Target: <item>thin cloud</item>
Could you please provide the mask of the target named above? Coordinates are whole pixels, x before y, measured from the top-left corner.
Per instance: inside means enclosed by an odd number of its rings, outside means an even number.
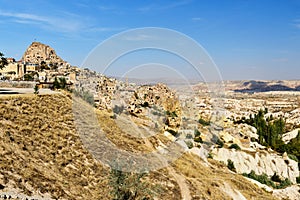
[[[43,17],[31,14],[23,13],[18,13],[6,12],[0,11],[0,16],[7,17],[9,17],[16,18],[21,20],[25,20],[30,21],[28,20],[39,22],[49,22],[49,20],[43,18]]]
[[[75,32],[85,27],[84,23],[78,19],[79,18],[74,15],[69,14],[61,17],[48,17],[44,16],[25,13],[20,13],[8,12],[0,11],[0,16],[4,17],[11,18],[13,22],[19,23],[22,24],[29,24],[41,27],[41,28],[46,29],[54,30],[60,32]]]
[[[197,17],[192,18],[193,21],[203,21],[203,18]]]
[[[83,8],[89,8],[90,6],[89,5],[84,3],[80,3],[76,2],[75,5],[75,6]]]
[[[163,5],[156,4],[152,4],[142,7],[138,8],[138,11],[145,12],[156,10],[165,10],[174,8],[186,5],[192,2],[192,0],[183,0],[179,1],[176,1],[169,4]]]
[[[149,5],[142,7],[138,8],[138,11],[145,12],[146,12],[157,9],[157,5],[153,4],[150,5]]]
[[[98,8],[98,9],[102,11],[111,11],[116,9],[116,8],[112,6],[107,6],[101,5],[96,7]]]
[[[178,2],[174,1],[176,2],[170,4],[163,7],[161,8],[165,9],[168,9],[182,6],[186,5],[192,2],[192,0],[184,0],[180,1],[176,1]]]
[[[120,31],[125,30],[128,28],[122,27],[92,27],[94,28],[89,28],[85,31],[88,32],[105,32]]]

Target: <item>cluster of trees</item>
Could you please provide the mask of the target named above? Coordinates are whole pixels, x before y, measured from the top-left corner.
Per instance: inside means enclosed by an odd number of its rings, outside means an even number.
[[[285,130],[285,122],[282,118],[276,119],[274,119],[272,115],[269,117],[265,119],[265,114],[267,114],[268,110],[266,109],[264,110],[260,109],[257,114],[254,114],[254,118],[251,113],[250,116],[247,120],[244,116],[241,120],[234,122],[237,123],[245,123],[255,127],[257,129],[257,133],[259,136],[258,142],[263,145],[274,149],[277,150],[283,145],[284,145],[283,141],[281,139],[283,134]]]
[[[24,80],[27,81],[35,81],[33,80],[38,79],[39,75],[37,72],[32,72],[24,75]]]
[[[55,79],[53,83],[53,89],[66,89],[67,83],[65,78],[63,77],[59,78],[59,80],[56,76]]]
[[[271,178],[271,179],[265,174],[258,175],[252,170],[249,174],[245,173],[241,174],[244,176],[255,180],[261,183],[272,187],[276,189],[281,189],[289,186],[293,184],[292,183],[288,178],[283,179],[283,180],[275,173]]]
[[[253,116],[251,114],[248,119],[242,118],[241,120],[234,122],[237,123],[245,123],[255,127],[257,129],[257,133],[259,136],[258,143],[259,143],[265,146],[270,147],[280,153],[282,153],[286,152],[291,155],[293,155],[294,160],[299,161],[300,159],[300,130],[298,133],[297,137],[291,140],[289,143],[285,144],[282,140],[282,135],[285,133],[286,129],[285,122],[282,118],[276,119],[271,115],[269,117],[265,118],[265,113],[266,115],[268,111],[267,109],[263,110],[262,109],[258,111],[258,113]]]

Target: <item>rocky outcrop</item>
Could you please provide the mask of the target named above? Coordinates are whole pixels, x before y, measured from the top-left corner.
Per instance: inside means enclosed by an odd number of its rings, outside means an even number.
[[[300,186],[298,185],[295,185],[288,187],[284,189],[276,190],[273,191],[273,195],[278,198],[281,199],[298,200],[300,199]]]
[[[229,146],[234,143],[239,145],[241,148],[245,148],[249,149],[250,148],[254,148],[251,150],[253,150],[257,149],[252,147],[253,146],[251,140],[255,140],[258,139],[257,131],[256,128],[246,124],[241,124],[235,125],[232,123],[228,123],[224,125],[228,126],[225,129],[219,133],[219,137]]]
[[[286,157],[279,156],[279,155],[266,152],[257,152],[251,155],[245,152],[241,151],[232,150],[223,148],[217,148],[212,151],[213,159],[227,163],[228,159],[232,160],[236,169],[237,173],[250,173],[252,169],[256,174],[261,174],[265,173],[269,176],[273,176],[275,172],[279,176],[286,178],[288,178],[294,183],[296,183],[296,179],[299,175],[298,163],[297,162]]]
[[[292,141],[292,139],[297,137],[300,131],[300,128],[298,128],[294,130],[287,133],[283,134],[282,139],[286,145],[291,139]]]
[[[144,118],[146,116],[150,116],[151,119],[156,115],[165,117],[164,122],[166,126],[165,129],[177,130],[180,125],[181,119],[181,107],[178,98],[175,93],[171,90],[164,84],[157,84],[153,86],[142,86],[138,88],[134,93],[128,104],[127,111],[132,115],[140,118]]]
[[[55,64],[59,66],[66,65],[66,62],[56,54],[55,50],[49,46],[41,43],[39,42],[33,42],[27,49],[22,57],[22,61],[28,63],[37,64],[41,64],[42,61],[46,62],[47,64],[51,64],[49,63]]]

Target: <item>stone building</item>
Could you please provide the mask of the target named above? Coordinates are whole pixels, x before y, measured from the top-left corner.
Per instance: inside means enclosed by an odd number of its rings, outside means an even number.
[[[20,62],[13,62],[13,60],[9,60],[8,65],[2,69],[0,71],[0,78],[5,79],[14,79],[22,77],[26,72],[26,67]]]

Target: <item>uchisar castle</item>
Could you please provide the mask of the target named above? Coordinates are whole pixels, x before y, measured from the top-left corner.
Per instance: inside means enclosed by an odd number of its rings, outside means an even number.
[[[4,80],[29,81],[37,81],[45,83],[49,83],[53,82],[55,77],[63,77],[70,83],[74,82],[76,73],[78,70],[78,68],[72,66],[57,55],[54,49],[47,45],[43,44],[39,42],[33,42],[27,49],[19,62],[14,58],[7,58],[8,65],[0,71],[0,79]]]

